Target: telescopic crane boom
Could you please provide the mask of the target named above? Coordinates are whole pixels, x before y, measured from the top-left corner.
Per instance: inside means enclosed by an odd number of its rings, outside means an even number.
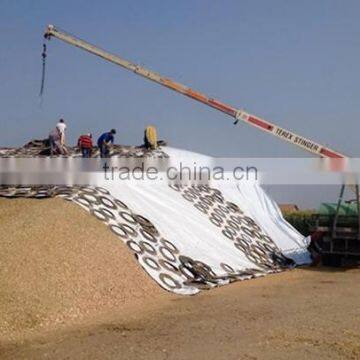
[[[263,119],[247,112],[241,109],[235,108],[192,89],[182,84],[173,81],[156,73],[138,65],[132,63],[118,56],[103,50],[87,42],[65,32],[52,25],[48,25],[44,37],[49,40],[51,37],[55,37],[69,44],[73,45],[109,61],[161,85],[218,110],[234,118],[236,123],[242,121],[263,131],[271,134],[283,140],[290,142],[296,146],[321,157],[343,159],[348,157],[343,154],[322,145],[288,130],[278,126]]]

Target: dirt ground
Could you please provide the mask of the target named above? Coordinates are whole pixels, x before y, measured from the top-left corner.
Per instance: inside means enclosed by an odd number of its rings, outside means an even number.
[[[9,339],[0,338],[0,359],[169,359],[334,359],[360,359],[360,269],[340,269],[318,268],[301,268],[253,280],[235,283],[190,297],[176,296],[162,290],[156,291],[146,283],[141,291],[142,301],[121,301],[110,307],[106,302],[97,308],[93,317],[83,317],[57,328],[44,327],[33,333]],[[1,313],[0,322],[8,315]],[[108,230],[102,227],[105,237]],[[12,238],[11,232],[7,237]]]

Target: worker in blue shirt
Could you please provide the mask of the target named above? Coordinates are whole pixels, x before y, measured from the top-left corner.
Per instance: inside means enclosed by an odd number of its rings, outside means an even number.
[[[114,129],[113,128],[110,132],[106,132],[101,135],[98,139],[97,144],[100,150],[100,155],[102,158],[107,157],[109,156],[110,150],[110,145],[114,143],[114,135],[116,134],[116,130]]]

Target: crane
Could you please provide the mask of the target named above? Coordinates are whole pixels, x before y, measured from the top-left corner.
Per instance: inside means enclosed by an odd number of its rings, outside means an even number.
[[[233,107],[186,86],[138,65],[130,62],[116,55],[112,54],[51,25],[48,25],[44,35],[45,39],[49,40],[54,37],[118,65],[136,74],[170,89],[213,108],[235,119],[234,124],[242,121],[272,135],[320,157],[329,159],[331,164],[335,163],[335,168],[343,166],[349,158],[345,155],[286,129],[278,126],[246,111],[245,110]],[[339,210],[343,200],[345,185],[343,185],[341,190],[334,221],[331,232],[324,244],[330,244],[330,250],[324,253],[328,258],[333,257],[338,258],[339,254],[333,251],[335,242],[341,240],[346,244],[348,243],[340,231],[337,223]],[[353,231],[355,235],[352,235],[357,245],[360,238],[360,198],[358,181],[357,177],[347,172],[345,182],[356,195],[356,199],[358,212],[358,227]],[[43,62],[43,71],[42,92],[44,83],[44,76],[46,52],[46,46],[44,43]],[[347,253],[342,253],[339,255],[354,255],[354,250]]]
[[[315,142],[312,140],[269,122],[242,109],[233,107],[186,86],[136,64],[130,62],[120,57],[91,44],[52,25],[48,25],[44,35],[45,39],[49,40],[54,37],[113,63],[133,72],[136,74],[186,96],[213,108],[226,114],[235,119],[234,124],[242,121],[261,130],[279,138],[320,157],[336,159],[347,159],[346,155]]]

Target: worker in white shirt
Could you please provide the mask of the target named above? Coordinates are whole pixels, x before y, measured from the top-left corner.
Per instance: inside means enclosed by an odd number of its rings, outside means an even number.
[[[64,119],[60,119],[56,126],[60,134],[60,142],[63,147],[65,144],[65,131],[67,127],[65,123]]]

